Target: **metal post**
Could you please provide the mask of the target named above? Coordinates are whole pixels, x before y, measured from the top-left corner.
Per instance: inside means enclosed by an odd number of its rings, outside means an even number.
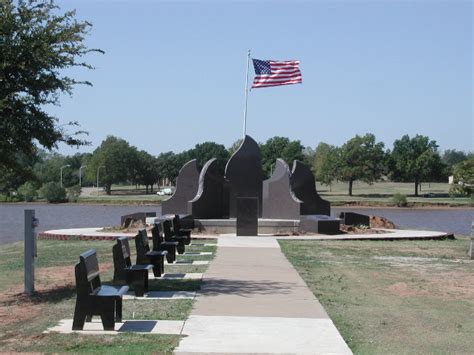
[[[103,166],[101,166],[97,168],[97,195],[99,195],[99,172],[101,168],[106,168]]]
[[[35,217],[35,210],[25,210],[24,217],[24,290],[26,294],[31,295],[34,293],[34,281],[35,277],[34,272],[34,259],[36,256],[36,239],[35,228],[37,225],[37,220]]]
[[[86,165],[82,166],[81,166],[79,170],[79,186],[82,187],[82,169],[83,169],[88,166]]]
[[[62,166],[60,169],[60,184],[62,188],[63,186],[63,174],[62,172],[65,167],[70,167],[70,165],[69,164]]]
[[[244,113],[243,132],[243,139],[245,139],[246,133],[247,110],[248,102],[248,91],[249,93],[248,86],[249,73],[250,57],[250,49],[248,50],[247,59],[246,79],[245,92],[245,104]]]

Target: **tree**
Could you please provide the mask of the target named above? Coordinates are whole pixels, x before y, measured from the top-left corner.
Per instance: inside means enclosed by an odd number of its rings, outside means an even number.
[[[88,49],[84,43],[85,36],[91,28],[91,23],[76,21],[74,11],[69,11],[59,15],[57,7],[52,0],[36,0],[26,1],[0,0],[0,137],[0,170],[7,174],[22,169],[16,158],[18,154],[33,158],[36,152],[36,143],[48,149],[55,148],[60,141],[73,146],[85,145],[87,142],[79,138],[84,131],[68,132],[67,127],[78,126],[77,122],[71,122],[65,125],[60,125],[58,119],[45,111],[44,105],[58,105],[60,93],[72,94],[73,87],[78,84],[92,85],[87,81],[79,81],[60,72],[73,67],[94,68],[81,59],[90,52],[103,52],[98,49]]]
[[[261,148],[262,166],[264,173],[267,177],[271,175],[272,167],[275,163],[278,158],[283,159],[290,167],[294,160],[304,161],[305,157],[303,153],[304,149],[299,140],[291,141],[285,137],[272,137],[263,144],[261,144]]]
[[[136,157],[135,148],[133,148],[125,140],[112,136],[108,136],[94,152],[88,162],[86,170],[86,175],[88,179],[95,181],[97,172],[99,169],[99,184],[103,184],[105,186],[106,192],[109,196],[111,193],[111,188],[112,184],[124,182],[132,178],[132,174],[134,165],[134,158]]]
[[[137,151],[136,154],[137,178],[137,182],[145,186],[147,195],[149,186],[151,187],[151,193],[153,193],[153,186],[159,179],[159,168],[158,164],[157,159],[145,151]]]
[[[415,182],[415,196],[418,196],[419,184],[424,181],[433,180],[437,179],[444,169],[444,166],[437,150],[438,146],[435,141],[426,136],[418,135],[412,138],[405,134],[401,139],[395,141],[393,145],[393,149],[389,156],[388,165],[387,163],[390,176],[393,181]]]
[[[323,184],[331,186],[332,181],[338,178],[338,172],[339,152],[338,148],[332,145],[326,144],[328,143],[320,142],[316,148],[312,165],[316,180],[321,182]]]
[[[381,178],[384,171],[385,161],[385,155],[383,142],[376,143],[374,134],[367,134],[363,136],[357,135],[346,142],[339,150],[338,163],[338,170],[339,180],[349,182],[349,196],[352,196],[353,182],[357,180],[363,181],[370,184]]]
[[[223,173],[224,171],[225,165],[230,156],[228,151],[224,145],[218,144],[214,142],[203,142],[205,143],[198,144],[192,149],[186,152],[189,158],[188,160],[193,159],[197,159],[198,165],[202,167],[207,161],[213,158],[217,158],[219,170]]]
[[[161,153],[157,158],[158,174],[159,178],[167,178],[173,183],[175,183],[177,177],[180,170],[185,163],[190,160],[187,152],[183,152],[178,154],[176,154],[170,151],[170,152]]]
[[[232,156],[235,152],[239,148],[243,141],[243,139],[238,139],[228,148],[229,156]]]
[[[455,149],[449,149],[445,150],[442,156],[442,161],[447,167],[447,175],[449,175],[453,174],[453,169],[455,165],[459,163],[468,159],[468,154],[462,151],[459,151]]]
[[[466,195],[468,196],[474,194],[474,157],[470,157],[470,158],[455,165],[453,171],[454,183],[450,190],[450,193],[455,195],[456,194]]]

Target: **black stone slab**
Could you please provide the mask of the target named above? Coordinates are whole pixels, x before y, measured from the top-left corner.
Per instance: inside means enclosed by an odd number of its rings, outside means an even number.
[[[199,172],[196,159],[193,159],[185,164],[181,169],[177,178],[175,192],[170,198],[162,202],[162,214],[187,214],[188,205],[188,201],[192,200],[197,195],[199,184]]]
[[[370,216],[352,212],[341,212],[339,216],[339,217],[342,221],[342,223],[346,225],[350,225],[354,226],[359,225],[370,226]]]
[[[303,233],[316,233],[330,235],[340,234],[340,220],[329,216],[323,215],[305,215],[300,217],[299,231]]]
[[[258,235],[258,198],[254,197],[238,197],[236,203],[237,210],[236,229],[236,236],[254,236]]]
[[[288,165],[281,159],[277,159],[274,172],[271,177],[263,182],[263,198],[262,218],[280,219],[300,219],[300,206],[303,202],[296,198],[290,187],[290,171]]]
[[[291,188],[295,196],[302,201],[300,212],[301,215],[330,215],[330,203],[320,197],[316,190],[315,180],[312,172],[306,165],[295,159],[293,166],[290,181]]]
[[[223,213],[224,209],[223,207],[224,179],[218,168],[217,161],[214,157],[204,165],[199,177],[199,186],[197,194],[192,200],[188,202],[188,209],[187,213],[193,215],[194,218],[212,219],[213,218],[223,218]]]
[[[229,217],[236,217],[237,211],[237,198],[242,197],[254,197],[258,199],[258,203],[259,209],[258,216],[262,215],[261,207],[262,205],[262,192],[263,174],[261,164],[261,158],[260,149],[257,143],[250,136],[246,136],[241,145],[228,161],[225,170],[225,177],[229,184]]]

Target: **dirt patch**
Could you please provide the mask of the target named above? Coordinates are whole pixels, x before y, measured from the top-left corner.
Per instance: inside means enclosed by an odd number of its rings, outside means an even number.
[[[408,274],[407,279],[415,280],[410,282],[396,282],[385,288],[384,291],[400,297],[430,297],[440,299],[447,301],[463,300],[474,304],[474,274],[463,271],[457,270],[456,271],[442,272],[435,274],[427,272],[423,272],[414,279]]]
[[[361,226],[345,225],[344,224],[340,226],[340,230],[345,233],[352,234],[381,234],[388,233],[387,231],[376,229],[369,228],[364,226]]]
[[[24,292],[24,285],[18,284],[8,289],[4,292],[0,294],[0,323],[4,326],[16,323],[27,321],[39,315],[48,302],[54,302],[59,301],[64,298],[68,298],[75,294],[74,268],[70,266],[64,266],[60,267],[55,267],[41,268],[36,271],[35,294],[29,298]],[[107,271],[112,268],[112,264],[101,264],[101,271]]]
[[[395,229],[396,227],[394,223],[387,219],[383,217],[379,216],[372,216],[372,214],[369,218],[370,228],[378,228],[391,229]]]

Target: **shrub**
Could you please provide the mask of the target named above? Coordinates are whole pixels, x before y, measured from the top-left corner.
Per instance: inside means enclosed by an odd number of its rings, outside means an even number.
[[[7,194],[0,194],[0,202],[19,202],[20,200],[21,199],[17,196],[15,196]]]
[[[44,184],[41,188],[39,192],[41,196],[41,197],[45,198],[48,202],[53,203],[65,202],[66,200],[66,190],[58,183],[54,182],[51,182]]]
[[[79,197],[81,193],[81,188],[79,185],[75,185],[70,187],[67,189],[67,196],[69,201],[72,202],[77,202]]]
[[[26,182],[18,188],[18,193],[23,201],[30,202],[34,200],[37,196],[37,190],[35,186],[32,182]]]
[[[397,193],[392,196],[392,202],[398,206],[399,207],[406,207],[407,205],[407,199],[406,195],[399,193]]]

